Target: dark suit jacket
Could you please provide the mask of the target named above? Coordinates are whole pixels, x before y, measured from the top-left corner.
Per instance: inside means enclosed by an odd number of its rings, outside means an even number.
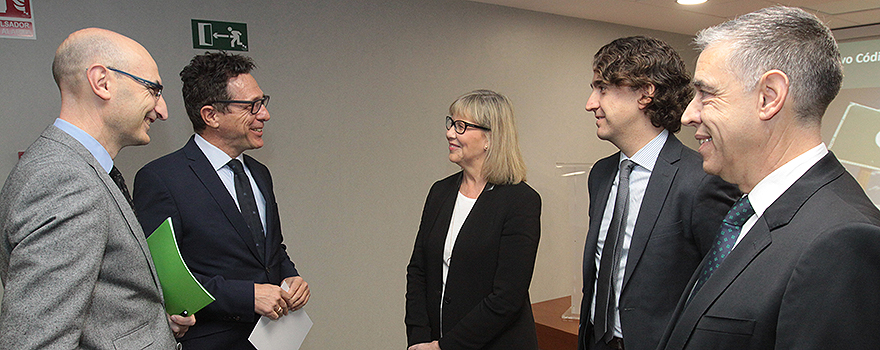
[[[541,200],[537,192],[524,183],[513,185],[487,185],[476,201],[456,240],[449,269],[443,307],[442,336],[440,326],[440,310],[442,283],[442,265],[444,245],[462,175],[458,173],[434,183],[427,197],[411,260],[407,269],[406,318],[408,345],[439,340],[442,350],[473,349],[537,349],[536,331],[528,291],[533,271],[540,233]]]
[[[877,292],[880,286],[880,212],[868,199],[859,185],[844,169],[834,156],[830,153],[811,168],[771,205],[690,302],[685,306],[688,293],[683,293],[676,315],[666,333],[663,349],[877,349],[880,344],[880,303]],[[687,290],[695,283],[692,277]]]
[[[173,349],[176,345],[164,310],[162,294],[147,244],[137,220],[126,199],[92,154],[76,139],[54,126],[49,126],[28,149],[10,174],[0,194],[0,274],[5,287],[0,314],[0,349]]]
[[[704,172],[700,155],[682,144],[674,135],[670,134],[659,155],[649,180],[632,235],[632,241],[627,260],[619,308],[624,341],[627,349],[652,349],[657,346],[681,294],[690,277],[710,248],[724,216],[741,192],[736,187]],[[589,349],[590,336],[593,331],[590,322],[590,312],[597,272],[594,260],[601,222],[613,182],[617,174],[620,152],[596,162],[592,168],[588,182],[590,197],[589,209],[590,223],[585,246],[583,268],[583,296],[581,307],[579,334],[579,349]]]
[[[145,232],[152,233],[166,217],[171,217],[182,256],[192,273],[217,300],[197,313],[197,324],[189,329],[182,341],[186,349],[254,349],[247,339],[259,317],[254,312],[254,283],[268,283],[279,285],[283,279],[298,274],[283,245],[278,209],[268,168],[245,154],[244,159],[266,201],[266,240],[267,262],[260,261],[249,229],[235,202],[204,154],[191,138],[183,148],[147,164],[136,174],[133,196],[137,214]]]

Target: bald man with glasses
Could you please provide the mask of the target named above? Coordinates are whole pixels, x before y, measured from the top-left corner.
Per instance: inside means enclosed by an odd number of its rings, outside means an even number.
[[[195,133],[181,149],[149,163],[137,173],[134,184],[134,202],[144,232],[153,232],[166,218],[171,217],[182,255],[192,272],[216,300],[197,313],[199,321],[181,340],[187,350],[212,349],[254,349],[248,338],[260,316],[277,319],[304,306],[310,297],[308,284],[300,277],[283,244],[278,208],[268,167],[242,152],[263,147],[263,129],[270,116],[267,107],[269,100],[250,73],[255,66],[251,58],[220,52],[195,56],[181,72],[184,103]],[[289,285],[289,291],[280,287],[283,281]]]
[[[130,204],[130,198],[121,173],[114,165],[114,159],[123,147],[150,143],[149,125],[168,116],[157,65],[145,48],[133,40],[112,31],[96,28],[88,28],[72,33],[57,49],[53,65],[53,75],[61,93],[61,113],[25,152],[8,177],[0,195],[0,276],[5,286],[0,313],[0,349],[173,349],[178,345],[172,335],[181,337],[195,321],[195,317],[167,316],[163,304],[163,296],[146,241]]]

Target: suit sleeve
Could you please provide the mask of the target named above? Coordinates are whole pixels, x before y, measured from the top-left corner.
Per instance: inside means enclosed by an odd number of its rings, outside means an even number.
[[[742,194],[736,186],[725,181],[717,176],[704,174],[701,180],[691,207],[691,232],[702,255],[708,253],[720,229],[721,222],[735,202]]]
[[[425,267],[424,245],[436,215],[435,211],[430,209],[434,201],[433,196],[435,184],[429,193],[424,206],[417,235],[410,262],[407,267],[406,308],[405,321],[407,334],[408,346],[420,343],[431,342],[432,338],[427,309],[427,285]]]
[[[144,231],[148,235],[154,231],[166,218],[171,217],[175,232],[179,234],[185,234],[182,219],[174,196],[166,185],[161,175],[145,167],[138,171],[134,184],[133,200],[138,218]],[[200,319],[217,319],[250,322],[254,321],[254,280],[228,280],[221,276],[208,276],[193,271],[194,276],[216,300],[198,312]]]
[[[493,292],[487,296],[458,323],[440,339],[440,346],[442,350],[473,349],[480,348],[494,338],[510,324],[518,318],[523,307],[531,307],[527,304],[529,287],[532,277],[540,235],[540,224],[541,202],[539,195],[527,186],[528,190],[518,198],[511,198],[510,202],[512,207],[503,225],[499,244],[498,263],[494,279]]]
[[[84,179],[97,179],[95,174],[72,172],[68,168],[60,169],[50,164],[34,166],[35,171],[13,180],[13,186],[19,186],[14,192],[7,218],[3,225],[7,238],[4,243],[9,254],[8,269],[4,278],[5,292],[0,313],[0,349],[73,349],[78,347],[83,330],[86,326],[83,322],[90,307],[91,295],[96,286],[109,236],[109,210],[118,210],[104,183]]]
[[[880,343],[878,328],[880,324],[880,303],[876,294],[880,287],[880,227],[861,223],[848,223],[818,237],[797,263],[784,293],[779,312],[776,349],[816,350],[821,349],[876,349]]]

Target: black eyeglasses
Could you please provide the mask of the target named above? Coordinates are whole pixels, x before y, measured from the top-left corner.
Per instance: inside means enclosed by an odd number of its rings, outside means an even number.
[[[147,88],[153,96],[157,99],[162,95],[163,85],[157,82],[153,82],[121,70],[110,67],[106,67],[110,70],[124,75],[132,79]]]
[[[469,126],[471,127],[487,131],[491,131],[491,129],[486,127],[466,122],[462,120],[453,120],[451,116],[446,116],[446,129],[448,130],[454,126],[456,133],[460,134],[464,134]]]
[[[222,100],[216,101],[205,105],[209,105],[215,103],[231,103],[246,104],[250,105],[249,109],[251,114],[256,115],[260,111],[263,106],[268,106],[268,104],[270,97],[269,95],[263,95],[263,97],[259,99],[251,101],[247,100]]]

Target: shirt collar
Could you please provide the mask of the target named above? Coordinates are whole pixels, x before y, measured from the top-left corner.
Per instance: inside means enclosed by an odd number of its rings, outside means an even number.
[[[67,121],[57,118],[53,124],[55,126],[68,134],[82,144],[96,159],[104,170],[108,173],[112,170],[114,164],[112,158],[107,150],[93,137],[81,129]]]
[[[650,171],[652,171],[661,150],[663,146],[666,142],[669,134],[668,130],[664,129],[654,138],[634,154],[631,158],[620,152],[620,158],[619,163],[626,159],[631,159],[636,164]]]
[[[194,140],[196,144],[207,158],[215,171],[217,171],[226,165],[233,158],[229,157],[226,153],[206,140],[198,134],[194,134]],[[243,154],[241,154],[235,158],[244,163],[243,158]]]
[[[748,195],[757,217],[760,217],[767,208],[774,202],[805,173],[828,153],[828,149],[824,143],[820,144],[798,156],[775,170],[768,175],[759,182]]]

